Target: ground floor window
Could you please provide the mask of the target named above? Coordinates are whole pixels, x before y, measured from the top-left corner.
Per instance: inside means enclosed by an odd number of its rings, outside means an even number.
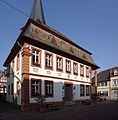
[[[80,96],[85,96],[85,85],[80,85]]]
[[[53,82],[51,81],[47,81],[46,79],[45,84],[45,96],[48,97],[53,97]]]
[[[11,95],[13,95],[14,89],[13,82],[11,85]]]
[[[37,97],[41,95],[41,80],[32,79],[31,82],[31,96],[33,97]]]
[[[8,95],[10,95],[10,85],[8,85]]]
[[[89,96],[90,94],[90,86],[88,85],[86,85],[86,96]]]
[[[109,97],[108,96],[108,91],[98,91],[97,94],[99,96]]]

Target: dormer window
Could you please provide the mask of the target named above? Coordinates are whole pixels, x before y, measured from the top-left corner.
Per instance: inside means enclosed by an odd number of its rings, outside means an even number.
[[[115,69],[114,71],[114,75],[118,75],[118,71]]]

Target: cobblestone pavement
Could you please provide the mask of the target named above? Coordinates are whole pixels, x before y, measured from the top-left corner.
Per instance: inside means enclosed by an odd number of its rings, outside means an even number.
[[[0,120],[118,120],[118,102],[114,101],[104,101],[106,102],[101,102],[90,105],[74,106],[64,107],[59,110],[51,111],[43,113],[41,113],[37,111],[28,111],[23,112],[18,109],[17,109],[12,105],[8,103],[2,102],[0,102]]]

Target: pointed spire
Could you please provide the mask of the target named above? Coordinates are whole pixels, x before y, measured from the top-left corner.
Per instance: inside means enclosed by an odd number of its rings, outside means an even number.
[[[44,15],[43,8],[41,0],[34,0],[34,2],[30,16],[30,20],[31,19],[35,21],[40,22],[44,24],[46,24]]]

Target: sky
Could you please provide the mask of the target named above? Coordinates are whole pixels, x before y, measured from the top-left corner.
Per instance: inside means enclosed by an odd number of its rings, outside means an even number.
[[[100,67],[99,71],[111,68],[117,66],[118,66],[118,54],[117,56],[118,48],[118,0],[42,0],[43,6],[46,22],[49,26],[55,29],[65,35],[80,46],[91,52],[95,63]],[[0,70],[4,70],[3,64],[20,33],[20,29],[24,26],[28,19],[28,17],[14,9],[8,6],[0,0]],[[31,11],[33,3],[34,0],[4,0],[19,10],[20,10],[29,15]]]

